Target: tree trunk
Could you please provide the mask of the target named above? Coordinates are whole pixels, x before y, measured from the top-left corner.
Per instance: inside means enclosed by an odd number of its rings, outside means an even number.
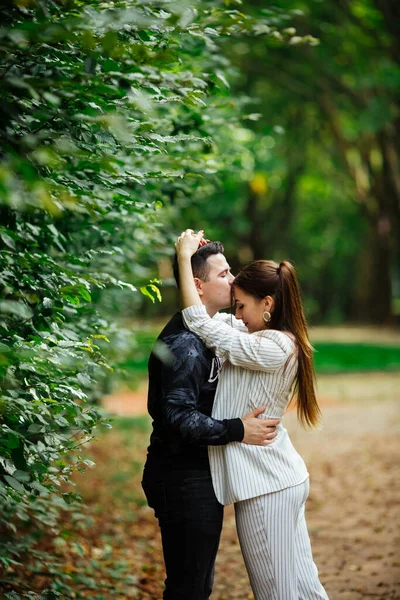
[[[392,309],[392,293],[390,231],[390,222],[384,218],[376,223],[371,222],[364,246],[359,257],[359,263],[355,267],[355,285],[352,319],[361,322],[369,322],[377,324],[391,324],[393,320]]]
[[[278,191],[267,191],[270,196],[268,202],[263,201],[263,198],[249,187],[246,215],[251,225],[249,233],[243,241],[250,249],[254,259],[260,259],[271,258],[272,253],[285,247],[287,238],[290,228],[291,219],[293,218],[296,195],[296,187],[305,167],[305,153],[300,157],[287,157],[288,167],[285,178],[285,185],[283,189]]]

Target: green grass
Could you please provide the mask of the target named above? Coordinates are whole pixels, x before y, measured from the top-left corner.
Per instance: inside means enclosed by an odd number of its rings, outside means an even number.
[[[116,417],[111,419],[112,428],[121,432],[126,432],[128,436],[127,438],[127,442],[129,445],[129,436],[132,431],[133,430],[147,433],[151,430],[149,417],[146,415],[139,415],[141,416],[127,417]]]
[[[134,390],[142,381],[147,378],[147,369],[148,359],[155,341],[160,333],[160,329],[149,329],[143,330],[135,331],[135,337],[137,345],[129,358],[119,362],[117,366],[122,375],[121,380]]]
[[[323,374],[328,373],[364,372],[373,371],[392,371],[400,369],[400,347],[382,346],[370,344],[318,342],[314,344],[315,350],[315,365],[317,373]]]

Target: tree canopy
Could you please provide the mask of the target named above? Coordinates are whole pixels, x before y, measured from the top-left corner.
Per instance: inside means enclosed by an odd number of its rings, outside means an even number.
[[[396,1],[365,0],[315,1],[281,0],[277,5],[283,11],[297,11],[291,22],[291,43],[279,49],[272,47],[267,50],[260,39],[235,40],[225,50],[240,73],[236,88],[249,97],[259,118],[252,122],[252,132],[242,133],[242,156],[230,173],[221,195],[222,202],[210,204],[210,226],[213,234],[222,236],[225,222],[236,237],[227,236],[228,254],[238,266],[252,259],[272,255],[279,259],[289,257],[299,266],[309,313],[315,321],[357,320],[381,323],[393,322],[394,299],[399,296],[400,267],[399,252],[400,203],[399,154],[399,7]],[[306,32],[318,38],[320,43],[314,47],[299,43]],[[251,0],[245,3],[247,11],[256,11],[262,3]],[[196,214],[192,206],[187,209],[195,222],[203,209]]]

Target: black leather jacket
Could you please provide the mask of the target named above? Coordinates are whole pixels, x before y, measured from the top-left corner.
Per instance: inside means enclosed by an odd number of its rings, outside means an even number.
[[[148,363],[149,377],[148,410],[153,420],[153,429],[148,450],[148,462],[155,462],[160,466],[175,468],[208,468],[207,445],[222,445],[234,441],[242,441],[244,434],[243,422],[239,418],[219,420],[211,418],[211,414],[221,363],[214,353],[206,347],[197,335],[187,330],[183,323],[181,313],[177,313],[169,322],[161,333],[154,347]]]

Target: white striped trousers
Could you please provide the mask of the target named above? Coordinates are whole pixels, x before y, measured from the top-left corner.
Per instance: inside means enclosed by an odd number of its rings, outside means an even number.
[[[311,547],[305,520],[305,504],[309,491],[309,479],[301,484],[276,492],[235,503],[236,524],[240,543],[255,600],[328,600],[328,596],[319,580],[317,568],[313,561]]]

